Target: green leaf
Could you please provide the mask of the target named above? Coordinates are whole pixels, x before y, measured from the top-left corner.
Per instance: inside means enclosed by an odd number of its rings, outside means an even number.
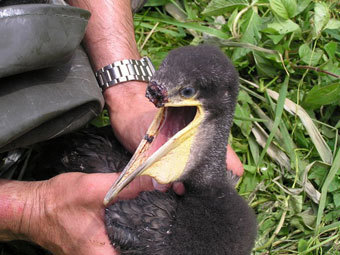
[[[323,105],[327,105],[335,103],[340,102],[340,82],[336,83],[325,86],[319,87],[321,86],[315,86],[306,96],[304,100],[303,105],[308,108],[315,109],[319,108]]]
[[[253,54],[256,65],[257,71],[258,69],[259,74],[267,76],[272,78],[276,76],[277,74],[277,70],[273,65],[273,63],[263,56],[265,56],[265,54],[258,52],[254,52]]]
[[[260,231],[264,231],[273,227],[275,227],[276,224],[274,220],[273,222],[273,219],[269,218],[270,219],[266,219],[260,226],[259,224],[259,229]]]
[[[226,12],[230,12],[237,8],[241,6],[242,7],[248,6],[249,4],[247,0],[212,0],[208,5],[203,11],[202,14],[210,16],[215,16],[225,14]]]
[[[291,218],[289,222],[289,224],[295,228],[297,228],[299,230],[303,232],[305,232],[305,226],[302,224],[301,217],[295,216]]]
[[[327,43],[324,47],[324,48],[328,55],[330,59],[334,59],[335,58],[335,54],[337,50],[337,43],[330,41],[332,42]]]
[[[340,192],[337,192],[333,194],[333,198],[335,206],[336,207],[340,207]]]
[[[303,201],[303,197],[300,195],[294,195],[290,197],[289,204],[289,208],[294,209],[292,210],[296,213],[300,213],[302,211]]]
[[[245,172],[243,176],[243,178],[242,183],[241,183],[239,192],[241,193],[245,193],[254,191],[259,182],[259,178],[255,175],[248,173],[250,172]]]
[[[333,220],[337,221],[340,216],[340,208],[339,208],[335,210],[333,210],[331,211],[324,216],[324,220],[327,222],[328,221],[333,221]]]
[[[230,31],[232,31],[233,27],[233,24],[236,17],[238,13],[238,11],[236,8],[232,13],[228,19],[228,20],[227,24]]]
[[[248,137],[251,131],[252,125],[253,124],[249,121],[245,121],[234,119],[234,123],[239,127],[240,127],[242,134],[246,137]],[[242,117],[248,117],[249,119],[250,113],[250,109],[248,104],[243,104],[242,107],[239,103],[236,105],[235,114],[236,115]]]
[[[244,170],[252,174],[255,174],[256,172],[256,167],[251,165],[244,165]]]
[[[284,35],[267,35],[273,42],[275,45],[277,44],[283,39]]]
[[[325,25],[325,29],[340,29],[340,21],[336,19],[330,19],[326,26]]]
[[[318,36],[326,26],[330,19],[330,14],[329,9],[326,3],[322,2],[319,2],[315,4],[314,12],[315,10],[314,19],[314,32],[316,36]]]
[[[248,21],[242,30],[243,34],[241,40],[241,42],[245,42],[253,44],[256,44],[261,38],[260,28],[261,26],[261,19],[259,15],[253,10],[251,8],[251,11],[244,17],[249,20]]]
[[[335,126],[335,128],[339,129],[340,127],[340,119]]]
[[[300,31],[300,29],[299,25],[294,22],[293,21],[288,19],[288,20],[283,21],[279,22],[275,22],[270,24],[268,24],[268,28],[274,30],[276,33],[281,34],[287,34],[293,32]]]
[[[311,229],[314,229],[316,220],[316,217],[314,212],[311,208],[299,213],[299,215],[301,218],[304,225]]]
[[[329,186],[328,191],[331,192],[340,191],[340,178],[339,176],[335,176],[333,180],[331,182]]]
[[[324,32],[328,34],[335,39],[339,41],[340,41],[340,34],[339,30],[333,29],[325,29]]]
[[[274,13],[275,13],[282,18],[287,19],[293,17],[296,12],[297,6],[297,4],[295,0],[269,0],[270,6]]]
[[[246,91],[242,90],[239,93],[238,97],[238,101],[242,103],[242,104],[249,103],[247,104],[251,104],[253,103],[252,99]]]
[[[252,9],[250,9],[246,14],[244,17],[246,21],[241,27],[241,31],[243,34],[240,40],[242,42],[257,45],[259,41],[261,38],[260,28],[262,24],[262,21],[258,14]],[[244,48],[237,48],[234,52],[232,56],[232,60],[235,61],[244,56],[249,52],[250,52],[250,49]]]
[[[316,162],[313,166],[308,177],[308,179],[312,180],[319,186],[323,183],[326,177],[329,170],[329,166],[324,164],[322,164],[318,162]]]
[[[320,60],[323,54],[323,51],[319,49],[317,49],[313,52],[309,47],[307,44],[304,44],[300,46],[299,51],[299,55],[301,59],[305,64],[313,66],[316,66]]]
[[[308,247],[308,242],[306,240],[302,239],[300,239],[298,243],[298,252],[302,252],[306,250]]]
[[[296,11],[294,15],[295,16],[299,14],[305,10],[309,4],[310,4],[311,0],[299,0],[298,3]]]

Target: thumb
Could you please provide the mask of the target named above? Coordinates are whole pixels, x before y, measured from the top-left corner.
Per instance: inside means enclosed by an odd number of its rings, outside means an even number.
[[[120,174],[115,173],[105,174],[101,173],[99,174],[88,174],[88,178],[90,178],[89,183],[87,188],[87,192],[89,195],[92,194],[94,199],[98,201],[98,197],[101,204],[105,196]],[[149,191],[153,190],[152,178],[148,176],[138,176],[118,194],[118,199],[128,199],[135,198],[140,192],[145,191]]]

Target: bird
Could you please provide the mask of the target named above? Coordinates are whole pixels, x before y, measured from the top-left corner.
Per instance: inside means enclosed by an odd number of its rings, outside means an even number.
[[[233,182],[226,170],[226,149],[238,93],[238,74],[231,62],[221,50],[214,46],[204,44],[197,46],[186,46],[171,51],[154,74],[147,88],[146,97],[159,109],[143,140],[122,173],[109,190],[104,200],[106,206],[105,221],[107,233],[113,245],[121,254],[166,255],[179,255],[183,254],[249,255],[254,245],[257,230],[256,217],[253,211],[235,189]],[[181,181],[185,188],[185,194],[180,196],[171,190],[166,192],[154,191],[141,192],[135,199],[115,201],[117,196],[134,178],[141,175],[148,175],[161,185]]]

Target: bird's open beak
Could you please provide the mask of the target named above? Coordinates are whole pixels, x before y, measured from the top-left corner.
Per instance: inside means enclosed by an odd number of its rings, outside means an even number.
[[[183,174],[188,161],[195,134],[204,117],[202,105],[197,99],[186,99],[174,101],[167,99],[167,102],[163,104],[164,107],[160,108],[142,141],[128,164],[105,196],[103,204],[108,205],[118,194],[126,186],[136,177],[140,175],[148,175],[155,179],[159,184],[167,184],[178,180]]]

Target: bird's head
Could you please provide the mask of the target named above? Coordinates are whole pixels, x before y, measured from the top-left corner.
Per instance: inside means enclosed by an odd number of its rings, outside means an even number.
[[[131,160],[104,199],[104,204],[108,205],[120,191],[138,175],[149,175],[159,183],[166,184],[181,180],[184,175],[195,138],[201,125],[221,115],[230,118],[229,125],[230,125],[236,102],[238,90],[238,74],[228,58],[216,47],[207,45],[183,47],[170,52],[152,78],[146,92],[146,97],[160,109],[149,128],[145,137],[137,149]]]
[[[208,45],[202,45],[198,46],[189,46],[176,49],[170,52],[152,78],[147,90],[147,96],[157,107],[166,106],[164,107],[172,106],[177,107],[193,105],[195,106],[200,105],[204,107],[205,111],[215,111],[224,112],[225,108],[236,102],[233,98],[237,98],[238,88],[238,74],[231,62],[218,48]]]

